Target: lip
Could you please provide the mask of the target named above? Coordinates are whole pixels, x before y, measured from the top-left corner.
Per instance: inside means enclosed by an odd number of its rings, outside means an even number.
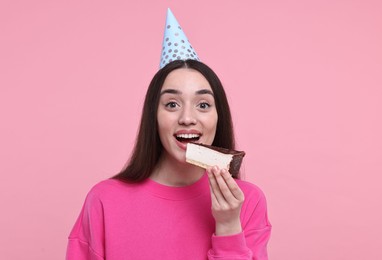
[[[181,129],[183,130],[179,130],[175,132],[174,136],[181,134],[197,134],[201,136],[202,135],[200,131],[193,129]]]
[[[179,142],[176,138],[175,141],[178,147],[183,150],[186,151],[187,145],[187,143],[185,143]]]

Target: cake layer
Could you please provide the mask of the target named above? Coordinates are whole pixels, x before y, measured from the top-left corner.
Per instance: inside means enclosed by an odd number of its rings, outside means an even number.
[[[220,168],[224,168],[228,170],[232,175],[236,174],[239,170],[245,153],[242,151],[231,150],[223,148],[206,145],[202,144],[192,143],[188,143],[186,153],[186,161],[192,164],[196,165],[200,167],[205,168],[211,167],[216,165]]]

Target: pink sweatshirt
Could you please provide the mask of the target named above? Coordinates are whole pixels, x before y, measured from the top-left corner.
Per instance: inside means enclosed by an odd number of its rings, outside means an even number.
[[[129,184],[116,180],[111,179],[103,181],[94,186],[88,194],[81,212],[70,234],[67,250],[66,260],[98,260],[103,259],[112,260],[135,259],[133,260],[156,259],[166,260],[171,259],[193,260],[204,259],[250,259],[267,260],[267,244],[271,231],[271,226],[268,220],[265,196],[261,190],[251,183],[236,180],[245,195],[245,199],[241,213],[242,233],[229,236],[214,236],[215,223],[211,213],[211,203],[208,179],[206,173],[200,180],[190,186],[182,187],[171,187],[159,184],[149,179],[137,184]]]

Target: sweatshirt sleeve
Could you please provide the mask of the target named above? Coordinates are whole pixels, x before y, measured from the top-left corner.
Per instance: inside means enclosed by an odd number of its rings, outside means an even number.
[[[104,260],[104,231],[103,210],[102,203],[94,191],[90,191],[86,199],[80,214],[69,236],[66,255],[66,260]]]
[[[255,192],[249,192],[246,196],[246,202],[243,206],[241,215],[241,219],[243,231],[238,234],[230,236],[212,236],[212,246],[208,253],[208,259],[211,260],[250,260],[268,260],[267,248],[267,244],[270,238],[271,230],[271,225],[268,219],[266,200],[264,194],[256,187]]]

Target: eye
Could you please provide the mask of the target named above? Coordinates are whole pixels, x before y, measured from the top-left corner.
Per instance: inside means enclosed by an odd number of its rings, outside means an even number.
[[[209,103],[205,102],[201,102],[198,106],[202,109],[207,109],[211,107],[211,105]]]
[[[167,108],[176,108],[177,107],[177,103],[173,101],[166,103],[165,106]]]

